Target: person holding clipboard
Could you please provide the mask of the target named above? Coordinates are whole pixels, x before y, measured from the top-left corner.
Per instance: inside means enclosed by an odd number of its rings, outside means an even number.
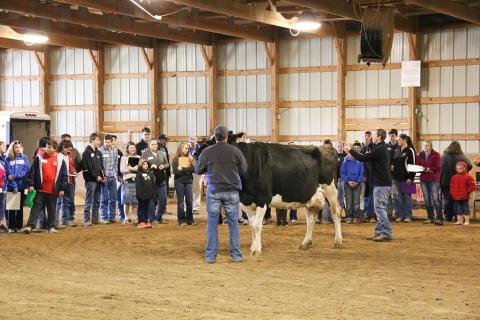
[[[137,153],[136,145],[132,142],[128,142],[126,149],[126,154],[121,158],[120,163],[120,171],[122,174],[121,199],[121,203],[124,207],[125,215],[125,219],[122,223],[134,221],[134,217],[137,213],[137,207],[138,201],[136,195],[136,189],[135,184],[136,174],[138,170],[138,166],[140,157]]]

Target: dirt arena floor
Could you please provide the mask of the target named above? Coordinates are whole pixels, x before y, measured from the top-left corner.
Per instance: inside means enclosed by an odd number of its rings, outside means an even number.
[[[450,224],[440,227],[418,223],[394,225],[394,242],[377,244],[364,239],[373,232],[373,224],[343,225],[344,249],[333,249],[334,225],[315,225],[313,248],[306,252],[297,249],[307,230],[302,213],[299,225],[285,227],[265,226],[263,236],[263,256],[249,256],[250,234],[249,226],[241,226],[242,249],[245,257],[244,264],[231,263],[228,254],[228,226],[219,226],[221,246],[217,264],[209,265],[202,262],[205,239],[205,218],[201,216],[199,226],[179,227],[170,215],[168,224],[158,225],[149,230],[137,230],[134,226],[116,225],[72,228],[55,234],[0,234],[0,319],[450,319],[480,319],[480,224],[463,227]],[[169,211],[174,213],[174,207],[169,204]]]

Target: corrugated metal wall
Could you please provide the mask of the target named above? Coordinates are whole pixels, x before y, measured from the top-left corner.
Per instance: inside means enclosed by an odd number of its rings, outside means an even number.
[[[421,134],[480,134],[480,102],[470,103],[461,102],[459,103],[425,104],[418,106],[421,112],[419,122]],[[470,65],[448,66],[423,68],[422,78],[422,86],[420,94],[422,98],[449,97],[478,97],[480,93],[480,65]],[[480,27],[471,27],[444,30],[426,34],[421,37],[421,58],[426,61],[476,59],[480,58]],[[465,153],[480,153],[480,141],[476,140],[459,140]],[[439,150],[444,150],[451,140],[447,140],[433,140],[433,146]]]
[[[270,136],[271,132],[271,111],[269,103],[271,100],[271,81],[270,77],[267,73],[267,58],[263,47],[261,43],[253,41],[231,41],[227,42],[222,42],[217,45],[217,56],[218,70],[226,72],[217,78],[218,90],[217,102],[219,103],[218,108],[217,119],[218,123],[226,125],[231,130],[238,132],[242,131],[246,132],[251,136]],[[242,74],[228,73],[235,70],[250,70],[250,74]]]
[[[6,50],[1,49],[0,54],[0,108],[4,110],[10,110],[11,109],[20,111],[25,110],[34,110],[39,109],[40,92],[39,81],[39,68],[32,51]]]
[[[141,127],[150,126],[150,82],[148,78],[148,67],[140,51],[142,48],[121,46],[123,47],[106,47],[104,53],[105,63],[104,104],[104,132],[114,132],[118,137],[119,142],[124,144],[130,140],[139,141]]]
[[[66,133],[70,134],[74,139],[74,144],[78,149],[83,150],[88,141],[88,135],[96,130],[94,127],[95,122],[93,109],[95,97],[92,63],[88,51],[83,49],[61,48],[50,49],[50,73],[53,79],[49,82],[50,98],[51,135],[56,136]]]
[[[394,99],[404,99],[408,98],[408,88],[401,88],[401,69],[397,68],[387,68],[380,70],[347,71],[345,82],[345,100]],[[345,111],[346,121],[350,119],[367,118],[371,119],[380,118],[404,118],[408,117],[408,108],[407,104],[393,104],[365,105],[359,104],[352,106],[347,106]],[[394,36],[391,54],[388,64],[397,64],[408,60],[409,45],[406,33],[395,33]],[[347,41],[347,66],[353,66],[358,65],[357,58],[360,53],[360,35],[348,36]],[[347,141],[351,142],[355,140],[361,141],[362,137],[363,131],[353,131],[347,130]],[[398,130],[401,132],[407,132],[407,130]]]
[[[208,125],[208,113],[207,109],[208,97],[208,77],[205,73],[206,69],[205,63],[199,45],[181,43],[177,44],[161,45],[159,51],[160,83],[159,90],[160,102],[161,128],[163,128],[163,133],[175,138],[171,140],[186,140],[185,136],[206,136],[209,130]],[[176,148],[177,142],[173,141],[168,144],[172,153]]]
[[[334,67],[331,71],[313,72],[298,72],[293,68],[304,67],[329,66],[335,67],[337,63],[336,49],[332,36],[323,38],[280,40],[279,49],[281,74],[279,80],[279,95],[282,103],[303,102],[318,102],[305,107],[298,103],[299,107],[280,108],[280,136],[311,136],[337,135],[337,121],[336,100],[337,74]],[[292,139],[299,144],[321,144],[321,140],[307,140],[299,141]]]

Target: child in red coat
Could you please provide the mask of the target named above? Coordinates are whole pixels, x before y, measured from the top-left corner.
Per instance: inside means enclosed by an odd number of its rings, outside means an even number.
[[[473,177],[468,174],[467,166],[465,162],[461,161],[456,163],[456,170],[457,174],[452,177],[450,185],[450,190],[451,196],[454,201],[454,211],[458,217],[457,221],[455,224],[459,225],[461,224],[465,225],[469,225],[469,206],[468,202],[471,194],[475,187],[475,183]]]

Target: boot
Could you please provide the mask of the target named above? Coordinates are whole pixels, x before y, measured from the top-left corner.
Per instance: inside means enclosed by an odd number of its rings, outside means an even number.
[[[463,223],[463,216],[461,215],[457,215],[457,222],[453,223],[456,225],[462,225]]]
[[[464,217],[464,221],[463,225],[467,226],[468,224],[469,226],[469,215],[465,215]]]

